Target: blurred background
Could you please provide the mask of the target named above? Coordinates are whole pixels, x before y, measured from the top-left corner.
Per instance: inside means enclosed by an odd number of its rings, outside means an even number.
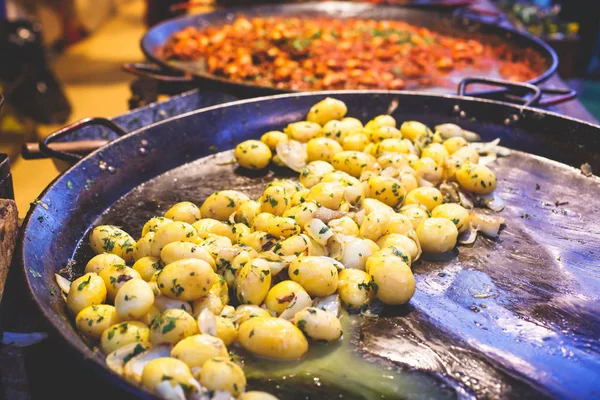
[[[139,47],[139,40],[147,29],[160,21],[185,12],[202,12],[221,6],[229,6],[236,3],[258,3],[250,0],[194,1],[191,5],[184,1],[159,0],[0,0],[0,91],[6,98],[6,103],[0,118],[0,152],[10,156],[17,204],[22,217],[36,197],[58,174],[61,167],[50,160],[23,161],[19,156],[21,145],[27,141],[37,141],[67,124],[91,116],[105,117],[118,115],[140,104],[139,94],[131,90],[136,78],[120,70],[123,63],[140,61],[144,59]],[[496,0],[496,6],[503,11],[514,25],[546,40],[557,50],[560,58],[559,74],[580,92],[579,100],[600,119],[600,55],[598,0]],[[405,4],[411,0],[397,0]]]

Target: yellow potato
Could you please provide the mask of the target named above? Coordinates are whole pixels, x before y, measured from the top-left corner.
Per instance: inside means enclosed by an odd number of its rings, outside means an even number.
[[[285,212],[290,204],[291,200],[291,196],[285,188],[275,186],[271,186],[266,188],[262,195],[260,199],[262,211],[275,215],[280,216]]]
[[[385,154],[389,153],[393,153],[408,154],[412,152],[414,148],[411,142],[406,139],[396,138],[387,138],[376,144],[377,145],[373,148],[375,156],[379,157]]]
[[[414,277],[410,268],[401,258],[394,255],[376,254],[367,259],[367,271],[372,277],[371,287],[379,300],[386,304],[406,304],[414,294],[416,285]],[[382,252],[387,249],[383,249]]]
[[[417,204],[408,204],[410,205],[403,206],[400,210],[400,214],[408,218],[411,222],[413,229],[416,229],[421,222],[426,219],[430,217],[429,213],[425,206]]]
[[[162,269],[162,266],[159,258],[153,257],[143,257],[138,260],[133,264],[132,268],[140,274],[140,278],[148,282],[152,279],[152,276],[158,271]]]
[[[241,324],[239,328],[238,337],[239,343],[247,350],[254,354],[264,357],[282,360],[295,360],[300,358],[308,351],[308,343],[302,332],[292,323],[284,319],[268,317],[255,317],[248,320]]]
[[[237,328],[231,319],[220,316],[216,316],[217,327],[216,328],[216,337],[220,338],[224,343],[227,347],[228,346],[233,343],[237,340],[238,332]]]
[[[334,171],[334,167],[330,163],[323,161],[311,161],[307,165],[300,174],[299,181],[302,185],[309,189],[320,182],[323,176],[328,173]]]
[[[157,279],[157,283],[162,294],[168,297],[184,301],[193,301],[207,294],[216,279],[216,276],[211,266],[207,263],[199,259],[182,259],[166,265],[159,273]]]
[[[88,273],[93,272],[98,274],[105,268],[109,266],[117,264],[122,265],[126,264],[125,260],[118,256],[114,254],[106,253],[102,253],[97,255],[90,259],[86,265],[84,273]]]
[[[437,188],[433,187],[421,187],[413,190],[409,192],[406,196],[404,200],[405,205],[417,204],[425,206],[428,211],[432,210],[443,202],[443,195]]]
[[[332,165],[337,169],[347,173],[352,176],[358,178],[364,169],[373,166],[376,162],[374,157],[365,153],[354,151],[343,151],[336,154],[332,161]]]
[[[447,139],[443,143],[443,145],[448,154],[451,155],[463,147],[468,146],[468,142],[462,137],[458,136]]]
[[[448,203],[440,205],[433,209],[432,214],[432,218],[445,218],[449,220],[455,224],[459,234],[467,230],[470,224],[470,213],[465,208],[458,204],[452,203]]]
[[[181,385],[186,388],[191,387],[190,381],[193,377],[189,367],[183,362],[174,358],[168,357],[164,357],[151,360],[144,367],[142,373],[141,382],[142,386],[154,393],[159,384],[168,379],[172,385]]]
[[[198,334],[198,324],[190,314],[183,310],[179,309],[168,309],[154,319],[150,327],[149,337],[150,341],[153,345],[164,344],[175,344],[187,337]]]
[[[339,183],[321,182],[311,188],[307,198],[308,202],[314,202],[322,206],[336,211],[340,206],[343,200],[344,194],[343,188]]]
[[[402,203],[406,194],[406,190],[402,186],[401,182],[394,178],[381,176],[372,176],[366,181],[369,187],[370,197],[378,200],[392,207],[395,207]]]
[[[119,322],[115,307],[107,304],[99,304],[95,305],[87,306],[78,313],[75,320],[77,329],[89,338],[96,339],[100,339],[103,332],[111,326]]]
[[[350,151],[363,151],[370,141],[369,136],[365,132],[361,131],[356,131],[349,134],[343,138],[342,143],[343,150]]]
[[[431,130],[425,125],[420,122],[416,121],[406,121],[401,125],[400,130],[403,136],[408,139],[412,142],[418,141],[424,137],[433,135],[432,134]]]
[[[459,159],[464,162],[477,163],[478,163],[479,159],[479,155],[478,153],[473,147],[469,146],[464,146],[459,149],[452,154],[455,158]]]
[[[346,116],[347,110],[345,103],[339,100],[328,97],[312,106],[308,113],[307,118],[308,121],[323,125],[332,120],[338,120]]]
[[[253,318],[260,317],[272,317],[270,312],[256,305],[251,305],[245,304],[237,307],[234,312],[233,319],[238,326],[242,324],[246,321]]]
[[[280,131],[269,131],[262,135],[260,140],[269,147],[269,148],[273,153],[276,149],[276,146],[281,142],[286,142],[289,140],[288,136],[284,133]]]
[[[242,204],[250,200],[246,195],[238,191],[232,190],[223,190],[212,194],[206,199],[200,208],[203,218],[212,218],[221,221],[228,221],[231,214],[235,213]]]
[[[319,160],[329,162],[332,160],[334,155],[344,150],[340,144],[337,141],[323,137],[318,137],[310,140],[307,144],[307,161],[317,161]]]
[[[288,272],[291,279],[302,286],[310,296],[325,297],[336,292],[338,283],[338,272],[333,260],[327,257],[304,256],[296,259],[290,263]]]
[[[246,383],[246,379],[243,371],[241,367],[228,359],[227,357],[213,357],[205,362],[202,367],[199,378],[200,384],[211,391],[227,391],[236,397],[245,391]]]
[[[143,237],[145,236],[150,232],[156,232],[160,226],[161,226],[173,221],[167,218],[163,217],[153,217],[145,223],[144,227],[143,227],[141,236]]]
[[[428,158],[433,159],[439,166],[442,162],[449,154],[444,145],[437,143],[432,143],[424,148],[421,153],[421,158]]]
[[[359,228],[355,221],[353,221],[349,216],[343,216],[343,217],[336,219],[331,220],[328,225],[334,233],[337,233],[349,236],[359,236]]]
[[[260,201],[249,200],[242,203],[237,210],[234,217],[236,222],[246,224],[247,226],[251,226],[254,218],[257,215],[262,211],[262,207]]]
[[[290,208],[284,212],[283,217],[288,218],[292,218],[302,227],[313,218],[318,208],[316,202],[308,200],[300,205],[296,206]]]
[[[165,265],[184,259],[198,259],[204,261],[210,265],[213,270],[216,270],[216,265],[214,260],[206,248],[196,244],[188,242],[173,242],[164,246],[160,253],[160,257]]]
[[[104,353],[108,354],[121,347],[131,343],[141,343],[149,341],[149,330],[147,326],[141,322],[137,321],[126,321],[111,326],[103,332],[100,341],[101,348]]]
[[[415,171],[415,175],[417,178],[421,178],[435,185],[439,184],[441,182],[443,175],[443,169],[434,159],[427,157],[423,157],[411,164]]]
[[[386,211],[382,211],[376,210],[366,215],[364,220],[360,227],[359,234],[362,237],[373,241],[377,241],[380,237],[384,235],[388,229],[390,222],[390,216],[395,214]]]
[[[128,262],[133,259],[133,253],[136,242],[129,234],[115,226],[107,225],[102,225],[93,229],[89,238],[91,247],[96,254],[107,253],[115,254]]]
[[[199,238],[195,229],[192,225],[184,222],[172,222],[161,226],[154,234],[151,244],[151,252],[150,256],[159,257],[162,250],[169,243],[182,241],[187,242],[198,243]]]
[[[152,243],[154,239],[155,232],[149,232],[137,241],[134,247],[133,256],[133,261],[137,261],[142,258],[152,256]]]
[[[396,127],[396,121],[392,116],[388,115],[379,115],[365,125],[365,128],[372,130],[374,130],[378,129],[382,127]]]
[[[395,127],[391,126],[382,126],[375,129],[371,129],[370,140],[375,143],[377,143],[387,139],[401,139],[402,135],[400,131]]]
[[[310,307],[297,312],[293,319],[293,323],[307,336],[313,340],[330,342],[338,340],[342,336],[343,332],[340,320],[333,313],[314,307]]]
[[[278,400],[278,398],[266,392],[256,391],[248,391],[246,392],[241,394],[238,398],[238,400]]]
[[[99,275],[104,282],[107,293],[107,298],[113,301],[119,289],[128,281],[132,279],[141,279],[140,274],[132,268],[124,265],[112,265],[112,266],[105,268]]]
[[[390,233],[381,237],[377,242],[377,243],[382,250],[388,248],[393,247],[399,250],[405,257],[400,256],[404,262],[410,267],[411,265],[411,261],[416,258],[420,255],[419,250],[420,252],[419,246],[415,242],[415,241],[408,237],[403,234],[394,233]]]
[[[261,213],[255,217],[253,228],[257,231],[263,231],[277,238],[287,238],[294,235],[298,235],[301,231],[300,225],[292,218],[281,217],[266,213]]]
[[[263,142],[256,140],[247,140],[237,145],[234,151],[234,156],[239,165],[244,168],[254,170],[258,170],[267,167],[272,157],[272,153],[269,147]]]
[[[278,315],[282,313],[295,298],[298,292],[305,292],[304,288],[299,284],[290,280],[285,280],[273,286],[269,291],[264,301],[264,303],[268,310]]]
[[[235,293],[240,304],[249,304],[260,305],[265,298],[269,290],[271,282],[271,275],[269,267],[263,264],[264,260],[256,259],[242,267],[235,282]]]
[[[165,214],[165,218],[175,221],[187,222],[187,223],[191,224],[200,219],[201,217],[200,209],[194,204],[190,202],[185,201],[177,203],[170,208]]]
[[[291,139],[298,141],[302,143],[306,143],[310,140],[318,136],[321,130],[321,126],[317,123],[306,121],[301,121],[299,122],[291,123],[283,130],[289,137]]]
[[[464,163],[456,172],[456,178],[459,184],[468,191],[478,194],[487,194],[492,192],[496,187],[497,182],[495,174],[486,166],[469,163]]]
[[[228,357],[228,352],[226,347],[221,339],[205,334],[199,334],[197,335],[189,336],[177,343],[171,351],[171,357],[178,359],[186,363],[191,368],[203,366],[205,362],[214,357]]]
[[[420,223],[416,230],[421,247],[424,252],[435,253],[441,253],[449,251],[453,249],[457,241],[458,231],[456,225],[451,221],[445,218],[430,218]]]
[[[347,268],[340,271],[339,278],[338,293],[343,304],[352,309],[359,309],[370,300],[373,295],[370,284],[371,278],[369,274],[362,270],[351,268]]]

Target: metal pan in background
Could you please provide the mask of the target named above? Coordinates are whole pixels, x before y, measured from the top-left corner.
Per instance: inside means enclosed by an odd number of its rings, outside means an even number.
[[[407,92],[348,91],[282,95],[225,104],[170,118],[123,136],[77,163],[43,192],[26,218],[20,252],[29,288],[45,319],[86,364],[103,373],[109,380],[144,398],[150,395],[113,374],[75,330],[61,298],[50,291],[59,292],[53,274],[68,263],[75,275],[81,273],[90,249],[86,238],[92,225],[111,222],[137,235],[145,219],[183,199],[201,203],[211,191],[234,188],[256,195],[273,173],[249,176],[234,168],[230,152],[212,154],[232,148],[236,143],[303,118],[311,105],[329,95],[347,102],[350,114],[365,121],[386,111],[393,100],[400,104],[393,115],[398,121],[419,120],[431,126],[452,121],[481,134],[486,141],[500,137],[505,146],[519,150],[493,165],[499,179],[499,190],[508,205],[502,213],[508,224],[498,240],[479,239],[473,248],[460,247],[457,258],[443,262],[423,261],[414,266],[418,290],[408,306],[388,310],[378,319],[359,318],[348,336],[351,353],[370,362],[352,366],[362,375],[346,374],[344,361],[334,364],[334,376],[320,375],[319,387],[299,374],[270,382],[249,373],[251,387],[265,389],[286,398],[322,397],[342,391],[347,399],[380,395],[369,385],[391,379],[386,398],[422,398],[426,394],[439,398],[592,398],[600,392],[600,347],[596,333],[600,330],[598,247],[595,241],[600,235],[597,212],[600,196],[600,178],[583,176],[579,170],[522,151],[544,154],[555,152],[562,162],[577,166],[586,161],[595,166],[600,166],[600,127],[544,111],[485,100]],[[369,366],[386,368],[385,376],[368,375]]]
[[[550,77],[556,70],[558,63],[557,55],[547,44],[531,35],[495,25],[446,13],[377,4],[340,2],[314,3],[269,5],[234,9],[176,18],[152,27],[141,40],[142,51],[153,64],[127,64],[123,67],[128,71],[139,75],[170,82],[188,82],[195,80],[199,87],[211,90],[228,92],[242,98],[286,92],[286,90],[240,82],[234,82],[199,69],[201,63],[195,62],[193,68],[182,63],[168,62],[157,56],[157,52],[162,48],[171,35],[188,27],[217,26],[232,22],[238,14],[250,17],[259,17],[271,16],[308,18],[316,17],[401,20],[414,25],[418,25],[441,33],[461,35],[483,34],[494,40],[500,40],[507,43],[514,48],[526,48],[534,50],[545,63],[547,67],[536,77],[527,83],[540,84]],[[422,90],[430,92],[452,93],[452,90],[444,87],[430,87]]]

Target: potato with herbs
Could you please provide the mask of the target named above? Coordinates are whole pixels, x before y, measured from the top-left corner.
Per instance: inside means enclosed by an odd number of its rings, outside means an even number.
[[[273,286],[269,291],[264,301],[264,303],[267,309],[276,315],[281,314],[297,296],[301,292],[305,292],[304,288],[299,284],[291,280],[285,280]]]
[[[121,347],[131,343],[141,343],[149,341],[150,334],[148,326],[138,321],[126,321],[111,326],[103,332],[100,341],[101,348],[104,353],[108,354]]]
[[[118,323],[119,321],[115,307],[107,304],[99,304],[85,307],[77,315],[75,321],[77,329],[89,338],[100,339],[103,332],[111,326]]]
[[[168,309],[162,313],[152,321],[150,328],[149,335],[150,342],[154,345],[163,344],[169,344],[173,345],[185,338],[199,333],[197,321],[186,311],[179,309]]]
[[[456,244],[458,233],[457,226],[451,221],[445,218],[430,218],[420,223],[416,230],[420,244],[424,252],[435,253],[443,253],[452,250]]]
[[[76,316],[80,311],[89,306],[102,304],[107,299],[107,289],[105,283],[102,278],[95,273],[88,273],[73,281],[70,286],[70,290],[67,296],[67,308]]]
[[[487,167],[483,165],[468,163],[464,163],[456,172],[456,178],[459,184],[468,191],[483,195],[491,193],[496,188],[497,180],[495,174]]]
[[[187,388],[192,388],[190,381],[193,377],[189,367],[183,362],[174,358],[168,357],[164,357],[149,361],[144,367],[142,373],[141,382],[142,386],[154,393],[160,384],[166,381],[173,384],[180,385]]]
[[[240,344],[248,351],[259,356],[281,360],[295,360],[301,358],[308,350],[308,343],[303,333],[292,323],[286,320],[280,318],[266,317],[255,317],[247,320],[240,325],[238,333],[238,339]]]
[[[247,195],[246,195],[241,192],[233,190],[223,190],[212,194],[206,199],[200,208],[203,218],[212,218],[221,221],[228,221],[231,214],[236,212],[241,205],[241,204],[250,200]]]
[[[114,254],[106,253],[102,253],[95,256],[89,260],[85,267],[85,273],[89,273],[92,272],[98,274],[105,268],[114,265],[124,265],[127,263],[122,258]]]
[[[312,139],[317,137],[321,130],[321,126],[316,123],[308,121],[301,121],[289,124],[283,131],[288,135],[290,139],[295,140],[302,143],[306,143]]]
[[[215,357],[206,361],[202,366],[199,378],[200,383],[209,390],[214,391],[226,391],[236,397],[245,391],[246,383],[246,377],[241,367],[230,360],[226,357]]]
[[[159,273],[157,277],[157,283],[160,290],[167,297],[184,301],[192,301],[206,295],[215,281],[216,277],[212,267],[207,263],[199,259],[182,259],[166,265]]]
[[[171,350],[171,357],[181,360],[187,364],[191,368],[203,366],[205,362],[214,357],[228,357],[228,352],[226,347],[222,340],[216,337],[205,334],[199,334],[197,335],[189,336],[177,343]]]
[[[149,232],[137,241],[134,247],[133,256],[133,261],[137,261],[142,258],[152,256],[152,243],[154,240],[155,232]]]
[[[347,107],[343,101],[328,97],[317,103],[311,107],[308,113],[307,118],[308,121],[323,125],[332,120],[340,120],[347,114]]]
[[[328,162],[322,161],[313,161],[308,163],[306,167],[301,171],[299,181],[302,185],[309,189],[321,182],[321,180],[325,174],[334,171],[334,167]]]
[[[269,131],[262,135],[260,140],[269,147],[269,148],[273,153],[276,149],[277,145],[281,142],[285,142],[289,140],[289,137],[284,132],[278,131]]]
[[[175,221],[187,222],[187,223],[191,224],[200,219],[201,215],[200,209],[194,204],[190,202],[185,201],[177,203],[170,208],[165,214],[165,218]]]
[[[323,341],[330,342],[338,340],[343,334],[341,323],[337,316],[327,311],[314,307],[310,307],[304,309],[296,314],[293,319],[293,323],[308,337],[316,341]]]
[[[351,309],[359,309],[373,297],[373,293],[371,289],[371,277],[369,274],[362,270],[351,268],[347,268],[339,272],[339,278],[338,291],[341,302]]]
[[[358,178],[364,169],[370,167],[377,161],[372,155],[357,151],[342,151],[334,156],[331,163],[333,167],[347,173],[352,176]]]
[[[404,204],[407,205],[415,204],[422,205],[429,211],[433,210],[435,207],[440,205],[443,201],[443,196],[441,192],[437,188],[433,187],[420,187],[409,192],[406,196],[404,200]]]
[[[128,262],[133,259],[133,253],[135,245],[135,241],[128,233],[117,227],[110,225],[102,225],[93,229],[89,238],[91,247],[96,254],[107,253],[115,254]]]
[[[182,241],[195,243],[199,241],[199,238],[195,229],[192,225],[184,222],[171,222],[161,226],[154,234],[151,244],[151,252],[150,256],[159,257],[162,250],[169,243]]]
[[[318,137],[310,140],[307,144],[307,161],[311,162],[312,161],[323,160],[321,161],[331,162],[334,156],[338,153],[344,150],[340,144],[335,140],[322,137]]]
[[[302,286],[310,296],[324,297],[332,294],[337,290],[338,282],[338,275],[337,268],[332,259],[325,257],[304,256],[306,257],[300,257],[291,262],[288,269],[288,273],[291,279]]]
[[[265,298],[269,290],[271,282],[271,272],[265,261],[266,260],[256,259],[245,265],[240,271],[235,282],[235,293],[240,304],[249,304],[260,305]]]
[[[214,271],[216,267],[215,261],[206,248],[191,242],[171,242],[163,247],[160,254],[162,261],[167,265],[174,262],[185,259],[198,259],[208,263]]]
[[[470,222],[470,212],[459,204],[451,203],[442,204],[433,209],[431,214],[433,218],[444,218],[449,220],[455,224],[459,234],[465,231],[469,228]]]
[[[264,143],[258,140],[247,140],[237,145],[234,152],[234,156],[239,165],[244,168],[254,170],[259,170],[265,168],[270,163],[272,156],[271,148]]]
[[[134,320],[142,318],[150,309],[153,305],[154,301],[154,294],[151,288],[147,282],[141,279],[131,279],[122,285],[115,298],[115,307],[120,320]]]
[[[394,305],[407,303],[414,294],[416,283],[410,267],[404,262],[402,258],[397,256],[388,248],[381,250],[373,255],[367,260],[366,267],[367,272],[371,275],[372,280],[371,287],[377,298],[385,304]]]

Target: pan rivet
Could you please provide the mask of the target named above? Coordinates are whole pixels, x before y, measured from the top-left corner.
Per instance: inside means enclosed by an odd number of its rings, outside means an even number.
[[[109,165],[108,170],[110,174],[115,174],[116,172],[116,168],[111,166],[110,167]]]
[[[141,143],[142,146],[146,146],[148,145],[148,141],[146,139],[142,139],[140,143]]]
[[[455,105],[453,109],[454,112],[457,113],[460,111],[460,107],[459,105]]]
[[[519,120],[519,116],[516,114],[515,113],[512,117],[513,122],[514,121],[518,121]]]
[[[105,171],[107,169],[107,165],[105,161],[100,161],[98,164],[99,168],[103,171]]]
[[[146,148],[142,147],[140,147],[139,150],[138,150],[141,155],[146,155],[147,153],[147,152]]]
[[[465,118],[466,116],[466,112],[464,111],[460,111],[459,115],[461,119],[462,118]]]
[[[509,118],[507,118],[504,120],[504,124],[506,125],[510,125],[511,121]]]

